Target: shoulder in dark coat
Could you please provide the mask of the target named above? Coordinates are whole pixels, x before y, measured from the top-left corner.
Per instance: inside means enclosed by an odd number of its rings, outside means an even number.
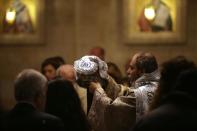
[[[132,131],[176,131],[197,130],[197,101],[193,98],[186,94],[182,93],[176,93],[167,97],[167,98],[160,107],[154,110],[145,116],[144,118],[137,122]]]
[[[64,126],[62,121],[57,117],[46,113],[37,111],[33,106],[33,105],[26,103],[20,103],[16,105],[12,110],[2,117],[1,122],[1,127],[3,130],[4,131],[16,130],[25,131],[62,131],[64,130]]]

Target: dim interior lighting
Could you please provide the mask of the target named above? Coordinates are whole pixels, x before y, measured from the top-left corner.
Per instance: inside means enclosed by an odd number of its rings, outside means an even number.
[[[6,12],[6,21],[10,24],[11,24],[15,21],[16,17],[16,11],[13,9],[8,9]]]
[[[155,17],[155,10],[153,6],[148,6],[150,7],[145,8],[144,14],[147,19],[149,20],[153,20]]]

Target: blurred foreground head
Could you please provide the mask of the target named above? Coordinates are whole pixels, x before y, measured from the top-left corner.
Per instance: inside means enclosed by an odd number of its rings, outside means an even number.
[[[47,80],[44,75],[43,75],[37,71],[32,69],[26,69],[19,73],[15,80],[14,86],[15,90],[14,89],[15,97],[16,101],[19,102],[25,102],[33,104],[37,109],[42,110],[44,109],[46,95],[47,87]]]

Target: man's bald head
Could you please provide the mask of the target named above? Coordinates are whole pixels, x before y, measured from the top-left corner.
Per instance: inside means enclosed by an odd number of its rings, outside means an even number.
[[[65,64],[67,65],[63,65],[59,67],[57,71],[57,75],[62,77],[63,79],[67,80],[72,81],[72,82],[76,80],[75,73],[75,71],[73,65]]]

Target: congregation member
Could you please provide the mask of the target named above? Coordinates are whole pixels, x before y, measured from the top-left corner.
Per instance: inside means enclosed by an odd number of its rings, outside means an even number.
[[[9,112],[5,114],[1,120],[0,125],[1,130],[4,131],[18,130],[19,131],[65,131],[63,123],[61,119],[57,117],[43,112],[45,107],[46,94],[47,88],[47,79],[40,73],[39,72],[32,69],[26,69],[21,72],[18,75],[15,81],[14,86],[14,92],[17,103],[13,109]]]
[[[154,99],[150,107],[150,110],[152,110],[160,106],[161,102],[170,92],[173,87],[174,87],[175,83],[176,80],[180,73],[186,70],[192,69],[196,67],[195,63],[194,62],[187,59],[186,57],[182,56],[177,56],[163,63],[160,68],[161,68],[161,74],[162,76],[159,82],[159,85],[156,91],[155,95],[153,99]]]
[[[66,63],[65,62],[63,58],[59,56],[54,56],[56,57],[50,57],[44,60],[41,65],[41,71],[44,76],[45,74],[45,78],[46,77],[48,81],[54,80],[57,76],[56,74],[56,70],[62,65]]]
[[[63,120],[65,127],[65,131],[90,131],[90,127],[88,123],[87,118],[83,109],[81,106],[81,103],[77,93],[72,83],[72,82],[59,78],[50,82],[49,82],[47,94],[46,111],[46,112],[51,114],[57,116]]]

